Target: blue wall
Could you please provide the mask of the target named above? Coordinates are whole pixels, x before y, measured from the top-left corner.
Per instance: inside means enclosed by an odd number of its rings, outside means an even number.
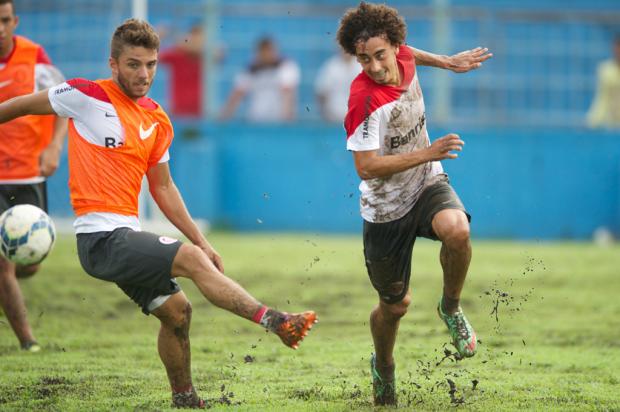
[[[177,134],[171,150],[171,171],[193,216],[209,219],[213,225],[244,231],[271,231],[356,232],[362,228],[358,210],[358,178],[354,170],[351,154],[345,150],[344,132],[338,127],[308,124],[285,126],[260,126],[239,124],[199,125],[177,124]],[[549,239],[556,238],[589,238],[596,227],[605,226],[620,234],[620,134],[585,130],[471,130],[458,131],[467,144],[459,159],[443,162],[454,186],[473,217],[472,226],[474,237],[485,238]],[[66,185],[66,158],[61,169],[49,182],[51,214],[70,215]],[[431,130],[434,139],[446,131]]]
[[[439,25],[436,16],[445,14],[433,12],[432,0],[393,0],[388,3],[400,9],[408,25],[407,42],[416,47],[442,54],[450,54],[480,45],[489,47],[495,56],[482,69],[463,76],[452,75],[444,77],[438,70],[419,68],[428,113],[449,125],[456,121],[463,124],[492,126],[527,125],[582,126],[595,91],[597,65],[612,54],[612,40],[620,20],[620,0],[448,0],[447,23]],[[276,40],[282,54],[298,62],[301,69],[301,82],[298,93],[297,116],[304,121],[318,121],[320,116],[313,88],[320,65],[338,49],[334,36],[345,8],[359,4],[359,0],[218,0],[217,12],[207,15],[218,20],[212,27],[216,33],[211,37],[224,56],[217,66],[207,68],[214,75],[213,102],[208,108],[217,113],[230,93],[235,76],[253,60],[256,39],[268,34]],[[108,60],[110,36],[119,23],[131,15],[131,1],[74,0],[70,2],[32,1],[16,2],[20,23],[16,32],[42,44],[52,59],[67,77],[103,78],[109,76]],[[149,0],[149,19],[162,33],[162,50],[184,38],[189,27],[207,16],[206,4],[215,4],[206,0],[178,0],[173,3],[168,0]],[[161,64],[159,77],[150,95],[167,108],[170,94],[168,68]],[[451,97],[445,102],[440,85],[448,87]],[[243,119],[246,105],[242,105],[235,116]],[[446,33],[445,43],[437,33],[440,29]],[[449,112],[446,119],[437,115]]]

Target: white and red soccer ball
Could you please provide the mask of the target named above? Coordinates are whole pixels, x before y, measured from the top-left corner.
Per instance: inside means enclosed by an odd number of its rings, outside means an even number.
[[[41,209],[32,205],[23,204],[12,207],[4,212],[0,217],[0,254],[13,263],[24,266],[40,263],[52,249],[56,236],[55,228],[52,219]]]

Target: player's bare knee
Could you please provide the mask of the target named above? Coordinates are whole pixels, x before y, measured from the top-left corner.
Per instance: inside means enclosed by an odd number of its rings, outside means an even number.
[[[399,319],[406,315],[409,306],[411,302],[411,298],[409,294],[407,294],[399,301],[395,303],[391,303],[381,302],[381,307],[384,315],[389,317],[395,320]]]
[[[407,306],[402,304],[402,301],[394,304],[386,304],[384,307],[384,312],[390,319],[397,320],[405,316],[407,312]]]
[[[467,221],[456,221],[448,227],[444,231],[442,239],[443,243],[447,246],[453,248],[460,248],[465,247],[469,244],[470,238],[470,229],[469,225]]]
[[[162,324],[163,325],[168,328],[174,330],[176,335],[183,333],[188,330],[191,321],[192,309],[191,303],[185,298],[172,303],[166,307],[165,313],[161,314],[158,316]]]
[[[36,264],[37,265],[21,266],[16,266],[15,270],[15,274],[17,278],[27,278],[31,277],[35,274],[36,274],[40,267],[40,265]]]

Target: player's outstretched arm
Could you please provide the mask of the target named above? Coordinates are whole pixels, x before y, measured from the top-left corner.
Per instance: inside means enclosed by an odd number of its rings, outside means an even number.
[[[171,223],[176,227],[195,245],[201,248],[214,264],[220,272],[224,273],[224,268],[222,258],[209,243],[191,217],[187,209],[179,191],[171,177],[168,162],[156,164],[148,169],[147,176],[150,192],[153,198],[162,212]]]
[[[65,138],[66,138],[68,129],[68,119],[62,117],[56,116],[54,126],[52,138],[49,144],[42,150],[40,157],[40,172],[42,176],[50,176],[55,172],[59,165],[60,161],[60,156]]]
[[[453,71],[457,73],[463,73],[481,67],[482,63],[494,55],[488,51],[488,48],[477,47],[477,48],[460,52],[452,56],[438,55],[418,49],[412,48],[416,60],[416,64],[423,66],[429,66],[441,68]]]
[[[53,109],[49,101],[48,94],[48,90],[44,90],[39,92],[15,97],[0,104],[0,123],[4,123],[19,117],[27,115],[37,115],[56,114]]]
[[[446,159],[453,159],[459,156],[453,151],[461,151],[464,143],[457,134],[449,134],[434,141],[429,147],[408,153],[385,156],[380,156],[376,150],[368,151],[353,151],[355,166],[359,176],[365,180],[375,178],[379,178],[388,177],[392,175],[420,165],[430,161],[438,161]]]

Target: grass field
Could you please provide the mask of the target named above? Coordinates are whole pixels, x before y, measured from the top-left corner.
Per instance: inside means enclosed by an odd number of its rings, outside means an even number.
[[[459,362],[443,355],[449,347],[446,333],[434,310],[442,286],[437,242],[419,241],[414,252],[413,305],[401,324],[396,353],[399,400],[401,410],[446,410],[454,408],[470,410],[620,410],[620,247],[601,248],[585,243],[474,242],[474,257],[462,303],[482,342],[477,357]],[[215,410],[264,411],[334,411],[373,410],[368,362],[372,348],[367,319],[376,298],[366,277],[359,238],[304,235],[250,235],[214,234],[209,237],[223,257],[227,272],[264,303],[288,310],[315,309],[321,320],[298,351],[290,350],[255,325],[216,308],[199,296],[191,282],[180,282],[193,303],[194,312],[191,332],[194,384]],[[169,409],[170,397],[166,376],[156,352],[157,320],[146,316],[113,285],[95,280],[81,272],[72,237],[64,237],[37,276],[22,283],[33,326],[44,351],[37,354],[22,353],[5,319],[0,316],[0,410],[49,410],[60,411],[121,410],[152,411]]]

